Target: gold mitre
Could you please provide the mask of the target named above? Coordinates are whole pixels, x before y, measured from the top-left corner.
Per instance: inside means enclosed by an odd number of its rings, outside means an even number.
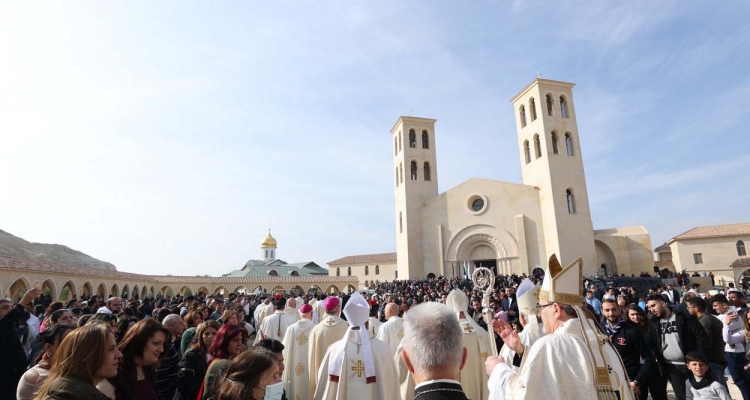
[[[549,265],[545,275],[539,295],[539,300],[544,300],[550,303],[554,302],[580,306],[583,302],[582,291],[583,293],[583,284],[582,275],[583,263],[580,257],[572,263],[563,269],[554,253],[550,258]]]
[[[541,289],[541,285],[536,285],[527,277],[519,286],[517,290],[517,303],[519,311],[527,315],[535,315],[539,312],[537,306],[539,298],[539,294]]]

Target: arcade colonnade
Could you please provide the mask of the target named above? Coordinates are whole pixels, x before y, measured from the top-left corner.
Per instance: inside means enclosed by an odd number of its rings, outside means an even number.
[[[337,277],[328,275],[300,277],[296,276],[240,277],[204,277],[143,275],[107,270],[87,268],[33,260],[0,256],[0,297],[8,297],[17,302],[26,291],[39,284],[43,292],[50,295],[53,301],[66,301],[73,298],[88,297],[95,294],[103,297],[118,296],[129,299],[141,299],[161,294],[169,296],[195,294],[201,291],[208,294],[251,293],[287,293],[298,294],[312,292],[321,292],[330,293],[355,291],[358,285],[358,277],[354,276]]]

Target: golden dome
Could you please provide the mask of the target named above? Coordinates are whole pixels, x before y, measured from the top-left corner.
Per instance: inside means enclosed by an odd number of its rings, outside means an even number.
[[[264,238],[261,244],[261,247],[277,247],[277,243],[276,239],[272,237],[269,229],[269,231],[268,235]]]

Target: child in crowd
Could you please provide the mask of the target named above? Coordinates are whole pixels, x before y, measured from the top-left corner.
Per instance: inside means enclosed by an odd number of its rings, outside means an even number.
[[[708,372],[709,367],[707,358],[702,354],[696,351],[692,351],[685,356],[687,368],[693,373],[686,382],[686,400],[727,400],[731,399],[725,387],[713,380]]]

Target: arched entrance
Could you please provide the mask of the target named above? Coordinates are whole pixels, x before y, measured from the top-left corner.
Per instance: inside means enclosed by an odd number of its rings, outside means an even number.
[[[350,285],[349,284],[346,288],[347,293],[350,294],[354,293],[356,290],[356,288],[354,286]]]
[[[228,295],[228,290],[223,286],[219,286],[214,290],[214,294],[217,295],[225,296]]]
[[[42,293],[47,296],[49,296],[52,300],[53,301],[57,301],[57,295],[58,293],[53,280],[49,279],[46,279],[42,284]]]
[[[613,252],[607,244],[599,240],[595,240],[595,246],[597,257],[597,264],[599,267],[599,273],[602,275],[612,275],[617,274],[617,264],[615,256]]]
[[[26,292],[30,290],[31,286],[27,279],[23,277],[19,277],[11,284],[8,290],[8,297],[17,302],[21,300]]]
[[[338,287],[334,285],[330,285],[327,289],[326,287],[325,293],[330,294],[334,294],[340,292],[339,288]]]
[[[545,273],[545,271],[541,268],[537,267],[532,270],[532,275],[538,277],[544,277]]]
[[[126,300],[130,300],[130,288],[128,284],[125,284],[121,293],[120,292],[120,297],[126,299]]]
[[[60,293],[58,297],[58,301],[65,302],[74,298],[77,293],[75,285],[70,279],[61,287]]]
[[[148,293],[147,288],[146,286],[143,286],[141,290],[141,295],[140,299],[142,300],[148,297]]]
[[[199,293],[203,293],[204,295],[208,295],[210,292],[208,288],[204,286],[202,286],[198,288],[198,293],[195,294],[197,295]]]
[[[316,285],[313,285],[308,289],[308,293],[313,294],[321,293],[323,292],[321,288],[320,287]]]
[[[259,294],[267,292],[266,289],[262,286],[258,285],[250,292],[252,293]]]
[[[185,296],[192,295],[192,290],[187,286],[183,286],[180,290],[179,292],[181,296]]]
[[[78,297],[82,299],[86,299],[90,298],[93,292],[93,289],[90,283],[90,282],[87,281],[82,285],[80,290],[78,294]]]
[[[98,286],[96,294],[104,299],[106,299],[107,295],[107,291],[106,286],[104,283],[102,283]]]
[[[460,242],[456,251],[456,255],[460,269],[460,273],[472,274],[475,269],[481,267],[487,268],[491,270],[496,274],[511,274],[511,265],[510,261],[507,257],[507,250],[501,241],[489,234],[485,233],[476,233],[468,236]],[[468,267],[468,271],[463,271],[464,266]]]
[[[163,286],[159,291],[158,293],[163,296],[167,297],[171,297],[170,298],[174,296],[174,291],[171,287],[167,286]]]
[[[436,277],[437,276],[433,273],[429,273],[428,275],[427,273],[427,279],[435,279]]]
[[[137,285],[136,284],[133,288],[131,296],[131,299],[138,299],[137,296],[139,296],[139,286]]]
[[[290,291],[291,295],[296,297],[298,296],[302,297],[305,293],[304,289],[300,286],[299,285],[295,285]]]
[[[273,293],[277,294],[280,293],[282,294],[286,292],[286,290],[280,285],[278,285],[273,288]]]
[[[116,297],[120,295],[119,287],[117,283],[115,283],[114,285],[113,283],[109,296],[112,297]]]

